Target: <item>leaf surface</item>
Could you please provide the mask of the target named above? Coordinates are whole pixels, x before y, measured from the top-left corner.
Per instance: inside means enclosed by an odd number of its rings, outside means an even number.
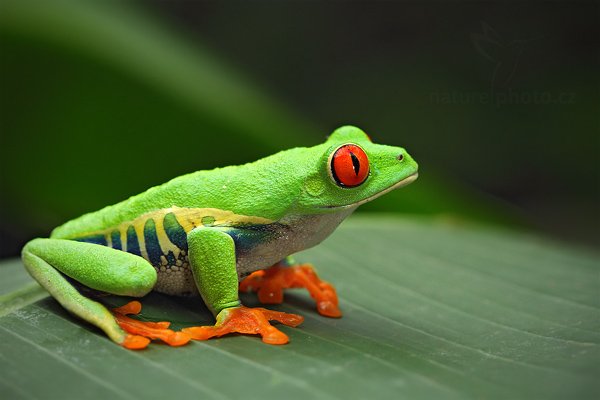
[[[417,399],[492,398],[593,398],[599,392],[600,331],[597,254],[525,234],[418,220],[367,216],[350,219],[325,243],[298,255],[298,260],[314,262],[323,278],[337,285],[344,318],[330,319],[316,315],[313,302],[304,291],[288,291],[285,304],[271,308],[303,314],[306,321],[297,329],[282,327],[292,341],[286,346],[268,346],[255,337],[233,336],[171,348],[157,343],[140,352],[127,351],[109,341],[101,332],[66,313],[55,301],[30,284],[19,260],[4,262],[0,267],[0,306],[1,358],[0,392],[4,398],[133,398],[148,397],[255,398],[395,398]],[[182,299],[155,294],[142,299],[144,320],[173,320],[176,327],[210,323],[213,318],[198,299]],[[246,305],[257,305],[254,294],[242,297]],[[111,297],[108,302],[117,306],[126,300]]]

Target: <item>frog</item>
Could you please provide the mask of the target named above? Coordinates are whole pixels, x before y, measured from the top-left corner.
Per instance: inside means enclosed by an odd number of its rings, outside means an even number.
[[[341,317],[338,295],[332,284],[321,279],[312,265],[294,263],[294,254],[319,244],[361,205],[414,181],[418,176],[418,163],[401,147],[377,144],[361,129],[348,125],[335,130],[320,145],[288,149],[247,164],[198,171],[183,175],[118,203],[78,217],[54,229],[48,238],[34,238],[22,248],[22,260],[27,271],[65,310],[102,330],[109,339],[127,349],[135,350],[144,349],[154,340],[160,340],[172,346],[181,346],[192,340],[205,340],[233,333],[257,335],[267,344],[287,344],[290,337],[270,322],[296,327],[304,321],[300,315],[258,307],[245,307],[240,300],[240,292],[256,292],[262,304],[282,303],[284,290],[305,287],[316,303],[317,312],[323,317]],[[191,326],[177,331],[170,329],[169,321],[151,322],[134,317],[141,312],[141,299],[153,291],[174,296],[199,295],[215,318],[214,325]],[[88,295],[88,291],[135,299],[120,307],[110,309],[95,297]]]

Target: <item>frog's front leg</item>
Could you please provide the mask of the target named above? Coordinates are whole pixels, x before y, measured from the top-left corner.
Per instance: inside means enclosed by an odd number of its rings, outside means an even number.
[[[257,291],[259,302],[267,304],[280,304],[283,300],[283,290],[290,288],[306,288],[311,296],[316,302],[317,306],[317,310],[321,315],[336,318],[343,316],[338,306],[338,298],[335,288],[329,283],[320,279],[311,264],[290,265],[294,263],[290,257],[287,259],[265,270],[256,271],[244,279],[240,285],[240,291]]]
[[[65,309],[103,330],[115,342],[127,348],[137,349],[146,347],[151,340],[143,336],[129,334],[122,329],[113,314],[101,304],[82,295],[65,277],[65,275],[93,289],[124,296],[142,297],[151,291],[156,282],[157,276],[155,269],[141,257],[100,245],[61,239],[34,239],[23,248],[22,257],[27,270]]]
[[[225,229],[206,227],[193,229],[187,236],[188,246],[188,255],[192,272],[199,291],[204,301],[216,318],[215,326],[206,326],[186,328],[182,330],[197,340],[203,340],[233,332],[249,334],[261,334],[263,342],[271,344],[284,344],[288,342],[288,337],[282,332],[270,325],[269,320],[275,320],[286,325],[295,327],[303,321],[302,317],[298,315],[272,311],[261,308],[247,308],[241,305],[238,294],[238,278],[236,266],[235,242]]]

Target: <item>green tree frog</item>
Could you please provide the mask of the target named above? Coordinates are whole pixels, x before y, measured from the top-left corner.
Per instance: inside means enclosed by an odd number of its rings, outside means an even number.
[[[248,164],[195,172],[177,178],[119,203],[79,217],[54,229],[49,238],[34,239],[24,246],[22,256],[27,271],[67,310],[103,330],[110,339],[128,349],[144,349],[152,339],[160,339],[174,346],[231,333],[260,334],[264,343],[285,344],[289,337],[268,322],[274,320],[289,326],[297,326],[304,318],[294,314],[242,306],[238,296],[239,290],[255,290],[262,303],[281,303],[284,289],[305,287],[316,301],[318,313],[330,317],[341,317],[336,292],[332,285],[320,279],[310,265],[292,265],[290,255],[318,244],[360,205],[417,179],[418,165],[403,148],[376,144],[359,128],[344,126],[334,131],[324,143],[313,147],[289,149]],[[141,311],[141,303],[134,301],[111,311],[79,290],[80,285],[104,293],[141,298],[153,290],[172,295],[199,294],[216,318],[215,326],[189,327],[177,332],[169,329],[169,322],[143,322],[127,316]]]

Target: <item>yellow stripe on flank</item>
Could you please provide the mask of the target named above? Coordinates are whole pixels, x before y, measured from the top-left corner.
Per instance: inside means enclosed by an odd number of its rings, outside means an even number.
[[[119,230],[120,234],[122,249],[123,251],[127,252],[127,229],[129,225],[130,224],[121,224],[117,229]]]
[[[145,244],[144,227],[145,223],[148,218],[140,219],[142,218],[138,218],[134,220],[133,225],[136,235],[137,236],[141,254],[143,258],[147,260],[148,256]]]
[[[186,232],[188,232],[197,227],[204,225],[203,220],[208,216],[212,221],[209,226],[234,226],[242,224],[254,224],[259,225],[272,223],[273,221],[265,218],[259,217],[236,214],[232,211],[222,210],[214,208],[185,208],[173,207],[166,210],[165,214],[169,212],[173,213]]]
[[[177,246],[170,241],[168,237],[164,228],[164,217],[155,219],[155,225],[157,237],[163,254],[167,254],[171,250],[176,257],[179,254],[180,250]]]
[[[194,216],[190,209],[178,208],[174,207],[168,210],[173,213],[180,224],[186,233],[190,232],[192,230],[196,227],[201,225],[201,216]]]
[[[223,226],[256,225],[268,224],[275,221],[266,218],[237,214],[231,211],[214,208],[187,208],[174,206],[169,208],[156,210],[142,215],[136,218],[132,221],[125,221],[117,226],[98,231],[86,232],[76,236],[81,237],[96,234],[103,234],[107,236],[107,242],[111,241],[110,236],[111,232],[117,229],[119,230],[122,244],[122,250],[127,252],[127,230],[130,225],[133,225],[139,242],[141,252],[144,257],[147,257],[144,234],[143,233],[145,223],[149,218],[153,218],[157,229],[157,234],[162,250],[170,249],[172,245],[168,239],[164,230],[163,222],[164,216],[170,213],[174,214],[186,233],[199,226]]]

